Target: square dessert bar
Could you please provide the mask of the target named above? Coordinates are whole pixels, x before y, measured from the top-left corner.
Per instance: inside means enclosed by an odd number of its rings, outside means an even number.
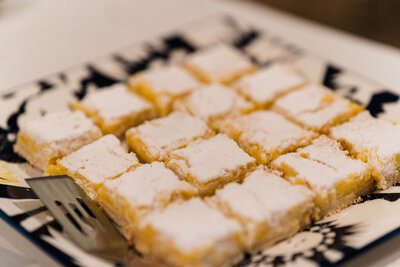
[[[316,193],[316,211],[315,218],[319,219],[332,212],[344,208],[358,200],[359,197],[372,192],[375,187],[375,182],[372,176],[372,172],[368,165],[360,160],[353,159],[347,156],[347,152],[343,150],[338,142],[323,135],[317,139],[310,145],[296,152],[283,155],[279,157],[271,164],[272,168],[278,169],[284,173],[284,177],[294,184],[305,184]]]
[[[98,191],[99,202],[111,216],[115,222],[119,224],[127,237],[131,238],[138,223],[147,212],[158,207],[163,207],[172,201],[179,199],[187,199],[197,194],[197,189],[186,182],[181,180],[169,169],[165,167],[163,163],[159,162],[154,162],[150,164],[145,164],[127,172],[114,179],[105,181]]]
[[[94,141],[102,136],[100,129],[80,111],[72,112],[66,111],[64,112],[49,113],[38,119],[32,120],[20,125],[20,130],[18,134],[17,141],[14,147],[14,151],[24,157],[31,164],[35,167],[41,170],[45,170],[50,165],[55,164],[57,160],[67,155],[85,145]]]
[[[48,174],[53,175],[61,175],[65,174],[73,178],[76,183],[82,187],[91,198],[96,199],[97,197],[97,189],[108,179],[112,179],[118,177],[123,173],[139,165],[137,157],[132,153],[128,153],[121,147],[120,142],[114,135],[106,135],[94,142],[85,146],[65,157],[58,162],[57,166],[48,170]]]
[[[226,217],[219,211],[208,206],[200,198],[192,198],[191,200],[173,203],[162,210],[157,210],[147,215],[140,225],[140,230],[135,237],[135,246],[142,254],[161,260],[169,266],[224,266],[241,256],[242,254],[243,243],[241,227],[237,222]]]
[[[313,84],[290,93],[279,99],[275,102],[274,109],[279,112],[308,129],[325,133],[333,126],[346,121],[351,117],[362,111],[362,107],[337,94],[336,94],[327,88],[320,85]]]
[[[190,142],[200,138],[207,138],[213,135],[213,131],[209,128],[205,122],[200,119],[183,112],[174,112],[165,117],[148,121],[137,127],[129,129],[126,133],[126,139],[129,147],[135,151],[141,158],[147,162],[157,161],[161,161],[165,160],[171,151],[185,146]]]
[[[179,100],[174,103],[174,109],[187,111],[191,114],[204,120],[210,127],[215,129],[221,120],[229,116],[234,116],[249,112],[254,109],[254,104],[246,100],[235,92],[235,91],[222,85],[217,84],[213,84],[202,87],[199,89],[192,92],[188,95]]]
[[[129,87],[134,91],[143,96],[153,103],[158,109],[162,116],[170,112],[173,100],[177,97],[186,94],[199,86],[199,82],[184,69],[173,65],[169,65],[163,67],[144,71],[134,75],[128,80]]]
[[[133,93],[128,91],[126,85],[122,84],[118,84],[102,89],[88,95],[81,101],[73,103],[73,108],[83,111],[88,117],[92,118],[95,124],[99,126],[104,134],[113,134],[117,136],[123,135],[126,130],[141,123],[146,120],[155,117],[156,113],[155,107],[143,98]]]
[[[268,170],[258,169],[248,176],[242,184],[234,183],[226,185],[223,189],[217,190],[215,196],[210,198],[210,202],[217,205],[226,215],[239,221],[244,228],[246,245],[249,251],[267,246],[292,235],[304,227],[310,224],[312,216],[314,203],[313,200],[314,194],[307,187],[300,185],[292,185],[277,174]]]
[[[209,139],[193,143],[184,148],[171,152],[168,159],[166,166],[176,172],[179,176],[198,188],[201,195],[208,195],[213,194],[216,189],[222,187],[226,184],[235,181],[241,181],[247,172],[251,170],[255,167],[255,160],[244,152],[232,139],[223,134],[219,134]]]
[[[261,36],[261,37],[254,40],[244,48],[246,54],[251,56],[259,65],[264,65],[267,63],[281,61],[288,59],[292,54],[290,51],[278,44],[273,43],[272,41],[267,38]]]
[[[280,155],[289,152],[294,151],[298,148],[309,144],[313,138],[317,137],[316,133],[303,129],[299,126],[289,121],[282,116],[271,111],[257,111],[249,114],[240,116],[233,119],[228,119],[221,123],[220,131],[227,134],[238,142],[239,146],[256,159],[259,164],[266,164]]]
[[[249,100],[261,107],[268,107],[280,96],[288,92],[299,88],[305,85],[306,81],[301,75],[297,73],[290,64],[276,63],[274,65],[266,67],[251,75],[245,76],[233,85],[239,92]]]
[[[383,189],[388,187],[400,181],[400,126],[384,120],[374,118],[366,111],[352,118],[347,122],[341,125],[332,128],[329,135],[340,142],[345,148],[349,150],[352,155],[371,165],[375,170],[375,175],[378,182],[378,188]]]
[[[255,71],[256,67],[238,50],[230,46],[223,44],[219,44],[198,52],[189,57],[185,63],[185,67],[190,71],[201,81],[207,83],[218,83],[229,84],[242,76]]]

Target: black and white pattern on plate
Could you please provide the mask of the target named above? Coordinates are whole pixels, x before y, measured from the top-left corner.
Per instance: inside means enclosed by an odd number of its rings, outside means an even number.
[[[327,222],[317,223],[310,228],[290,239],[282,242],[265,252],[259,252],[252,255],[246,255],[245,258],[236,266],[256,266],[263,265],[278,266],[297,261],[306,262],[318,262],[320,265],[327,266],[331,264],[330,259],[335,260],[338,256],[354,253],[355,249],[346,245],[346,237],[356,234],[357,225],[340,226],[336,225],[334,221]]]
[[[69,108],[71,101],[81,99],[88,93],[126,80],[128,76],[143,70],[170,63],[179,63],[189,54],[220,41],[228,42],[244,52],[256,65],[265,66],[277,61],[290,61],[312,82],[321,83],[356,102],[363,104],[376,116],[400,121],[400,106],[398,102],[399,97],[395,92],[338,65],[324,60],[304,49],[285,42],[283,38],[271,32],[262,32],[240,20],[224,16],[217,16],[194,23],[163,37],[143,44],[130,47],[113,54],[81,66],[58,73],[0,95],[0,178],[3,165],[18,171],[20,177],[29,177],[40,176],[24,160],[13,152],[12,147],[19,129],[18,125],[24,121],[41,116],[45,113]],[[293,237],[265,250],[244,257],[237,266],[284,266],[289,263],[293,266],[327,266],[342,262],[358,253],[362,248],[395,230],[400,228],[400,219],[390,215],[400,212],[400,186],[395,186],[389,190],[371,195],[362,202],[327,218]],[[0,179],[0,216],[12,224],[28,238],[67,266],[111,266],[111,264],[85,253],[72,243],[22,179],[17,183],[7,183]],[[373,219],[370,212],[379,213]]]

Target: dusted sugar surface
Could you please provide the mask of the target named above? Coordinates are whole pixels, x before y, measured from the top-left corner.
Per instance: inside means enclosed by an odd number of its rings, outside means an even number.
[[[322,134],[318,139],[313,140],[312,144],[302,149],[300,153],[306,157],[311,160],[317,161],[330,167],[334,169],[338,172],[344,175],[348,175],[354,173],[363,173],[366,169],[368,165],[360,160],[356,160],[351,158],[347,156],[347,152],[341,149],[339,143],[332,139]]]
[[[170,155],[170,159],[168,166],[172,164],[177,164],[185,175],[185,176],[189,175],[197,181],[203,183],[209,182],[219,178],[226,178],[229,174],[247,166],[247,165],[255,162],[255,160],[244,152],[232,139],[223,134],[218,134],[216,136],[204,141],[190,145],[185,148],[173,151]]]
[[[250,219],[256,222],[263,221],[266,219],[265,213],[265,209],[254,194],[250,191],[246,189],[243,185],[236,183],[229,183],[224,187],[216,191],[214,198],[224,206],[228,206],[230,212],[237,216],[243,217],[247,219]]]
[[[106,181],[104,185],[107,189],[124,198],[130,203],[135,206],[142,207],[149,207],[154,206],[159,197],[171,199],[173,194],[178,194],[183,191],[191,192],[195,193],[197,190],[185,181],[181,181],[173,172],[165,167],[163,163],[159,162],[152,162],[154,163],[142,165],[131,171],[125,173],[116,179]]]
[[[320,85],[313,84],[290,93],[276,101],[274,108],[290,118],[309,128],[319,130],[327,124],[335,124],[334,120],[345,120],[350,116],[354,115],[363,109],[341,96]]]
[[[276,153],[284,153],[282,152],[293,150],[301,146],[307,145],[316,135],[315,133],[303,129],[297,125],[289,121],[279,114],[269,111],[258,111],[250,114],[246,115],[224,122],[220,130],[227,133],[234,138],[237,139],[242,148],[249,153],[263,154],[264,153],[271,154],[266,158],[259,159],[264,163],[274,157]]]
[[[349,122],[332,128],[330,132],[331,137],[341,142],[353,155],[358,157],[375,168],[377,175],[378,188],[383,189],[394,184],[400,180],[399,165],[400,167],[400,126],[384,120],[374,118],[367,112],[363,112],[352,118]]]
[[[223,44],[219,44],[217,45],[196,53],[189,57],[186,62],[186,66],[203,80],[210,83],[213,82],[229,82],[249,72],[253,71],[254,67],[252,63],[242,54],[237,50],[230,46]]]
[[[369,151],[377,156],[381,158],[388,158],[400,153],[400,126],[384,120],[374,118],[366,111],[365,111],[352,118],[349,122],[342,124],[331,129],[330,134],[334,139],[343,140],[351,145],[352,152],[359,153],[366,151]]]
[[[267,111],[259,111],[246,116],[241,117],[238,123],[242,125],[243,131],[240,140],[246,141],[259,144],[267,149],[272,149],[278,147],[284,148],[287,145],[296,143],[299,138],[313,135],[311,132],[304,130],[300,127],[290,122],[281,116],[275,113]]]
[[[295,153],[286,154],[279,157],[271,164],[274,166],[280,168],[283,166],[287,166],[292,169],[295,173],[296,178],[306,181],[309,185],[324,189],[332,188],[338,182],[349,179],[349,175],[355,175],[362,176],[367,170],[367,165],[360,160],[353,159],[347,156],[345,151],[343,151],[337,142],[324,135],[313,141],[312,144],[302,149]]]
[[[76,139],[89,132],[99,130],[90,119],[86,118],[82,112],[78,111],[71,112],[69,111],[61,111],[63,112],[49,113],[38,119],[27,122],[20,126],[20,131],[25,134],[37,144],[50,143],[62,141],[69,139]]]
[[[83,177],[89,182],[93,184],[102,184],[106,179],[118,176],[129,169],[129,168],[138,164],[138,160],[133,153],[128,153],[121,147],[120,142],[114,135],[107,135],[90,144],[85,146],[71,154],[65,157],[60,161],[60,165],[64,167],[69,173]]]
[[[290,65],[279,63],[277,63],[272,66],[260,70],[254,74],[243,77],[235,84],[235,88],[244,96],[254,102],[260,105],[264,105],[272,102],[279,96],[295,88],[302,86],[305,82],[304,78],[297,73]]]
[[[165,159],[169,152],[173,150],[181,147],[196,139],[209,136],[212,133],[205,122],[184,112],[174,112],[165,117],[145,122],[145,123],[135,128],[132,128],[127,131],[127,138],[129,143],[135,143],[129,139],[139,139],[144,145],[146,152],[156,159]]]
[[[314,219],[318,220],[332,212],[346,207],[356,201],[361,196],[367,195],[375,190],[375,182],[371,174],[371,170],[369,166],[361,161],[348,157],[337,142],[325,136],[321,136],[310,145],[294,153],[282,155],[272,162],[271,167],[280,170],[284,173],[286,179],[295,184],[302,183],[310,187],[316,194]]]
[[[89,119],[85,117],[83,113],[79,111],[73,112],[65,111],[63,112],[49,113],[38,119],[32,120],[21,125],[16,144],[14,146],[14,151],[28,160],[30,164],[41,170],[46,170],[51,165],[56,164],[57,160],[65,156],[87,144],[94,141],[102,136],[101,130]]]
[[[287,153],[289,154],[282,155],[272,162],[272,167],[286,170],[290,177],[288,177],[290,180],[297,179],[292,182],[297,182],[296,180],[298,179],[305,182],[313,188],[318,188],[318,190],[322,190],[331,189],[338,181],[343,180],[347,178],[346,176],[340,176],[335,169],[329,166],[322,164],[317,161],[310,160],[301,156],[300,154],[296,153]],[[285,169],[286,168],[290,168],[290,170]]]
[[[317,112],[333,103],[335,99],[334,93],[323,87],[319,85],[312,84],[301,89],[293,92],[279,99],[276,103],[276,105],[282,108],[287,110],[290,114],[296,116],[308,112]]]
[[[304,210],[311,208],[311,200],[313,196],[312,192],[304,186],[296,186],[292,185],[281,177],[269,171],[258,169],[249,175],[241,185],[234,183],[228,185],[216,192],[216,196],[231,209],[234,214],[256,221],[267,221],[270,226],[279,226],[280,222],[278,215],[285,215],[292,209],[308,201],[310,202],[309,204],[303,206]]]
[[[264,36],[259,37],[254,40],[244,48],[247,54],[252,56],[259,64],[263,64],[279,60],[286,59],[290,57],[290,52],[280,45],[274,43],[269,39]]]
[[[189,252],[209,246],[217,245],[219,241],[227,238],[240,232],[240,225],[234,221],[227,218],[220,212],[207,206],[200,198],[193,198],[191,200],[179,203],[172,203],[165,209],[161,211],[156,211],[149,214],[144,220],[143,225],[148,224],[158,232],[160,241],[171,242],[177,249],[185,252]]]
[[[279,226],[279,221],[275,220],[273,214],[284,214],[291,209],[303,203],[311,200],[313,196],[312,192],[304,186],[292,185],[281,177],[273,173],[263,170],[256,170],[249,176],[245,180],[243,184],[244,187],[253,194],[262,205],[264,209],[267,213],[265,213],[271,226]],[[302,207],[305,210],[310,208],[312,204],[308,203]]]
[[[98,113],[97,115],[106,121],[117,119],[123,116],[135,115],[145,111],[149,111],[152,109],[152,105],[147,101],[143,98],[135,94],[128,91],[127,87],[123,84],[117,84],[108,88],[102,89],[90,94],[85,97],[81,103],[83,107],[94,111]]]
[[[145,71],[133,76],[129,82],[131,86],[136,86],[145,85],[149,86],[152,91],[156,94],[160,94],[164,93],[168,95],[175,96],[183,94],[188,92],[198,87],[199,83],[185,70],[177,66],[172,65],[168,65],[163,67]]]
[[[208,121],[215,118],[219,118],[224,116],[235,112],[239,113],[248,109],[252,109],[252,104],[244,99],[231,89],[222,85],[216,84],[206,86],[194,91],[183,100],[183,104],[185,105],[185,109],[195,116],[199,117],[206,121]]]

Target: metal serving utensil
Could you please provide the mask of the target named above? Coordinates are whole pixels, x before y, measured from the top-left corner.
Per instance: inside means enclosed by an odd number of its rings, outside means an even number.
[[[76,245],[89,253],[104,259],[117,263],[130,266],[161,266],[155,263],[145,260],[138,255],[130,246],[128,242],[106,215],[94,201],[90,199],[80,187],[74,183],[72,179],[67,176],[50,176],[45,177],[26,179],[29,185],[54,217],[60,224],[66,233]]]

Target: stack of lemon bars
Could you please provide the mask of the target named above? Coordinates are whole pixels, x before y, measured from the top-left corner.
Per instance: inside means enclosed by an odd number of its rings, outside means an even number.
[[[180,65],[168,65],[143,71],[130,77],[127,84],[117,84],[89,94],[81,101],[71,104],[72,110],[49,114],[21,125],[16,144],[14,149],[34,166],[50,175],[68,175],[105,209],[124,234],[143,255],[173,266],[214,266],[229,265],[246,252],[264,248],[290,236],[327,215],[349,206],[375,190],[389,187],[400,180],[400,126],[373,117],[361,107],[319,84],[309,84],[290,63],[277,62],[259,69],[239,50],[224,44],[219,44],[190,55]]]

